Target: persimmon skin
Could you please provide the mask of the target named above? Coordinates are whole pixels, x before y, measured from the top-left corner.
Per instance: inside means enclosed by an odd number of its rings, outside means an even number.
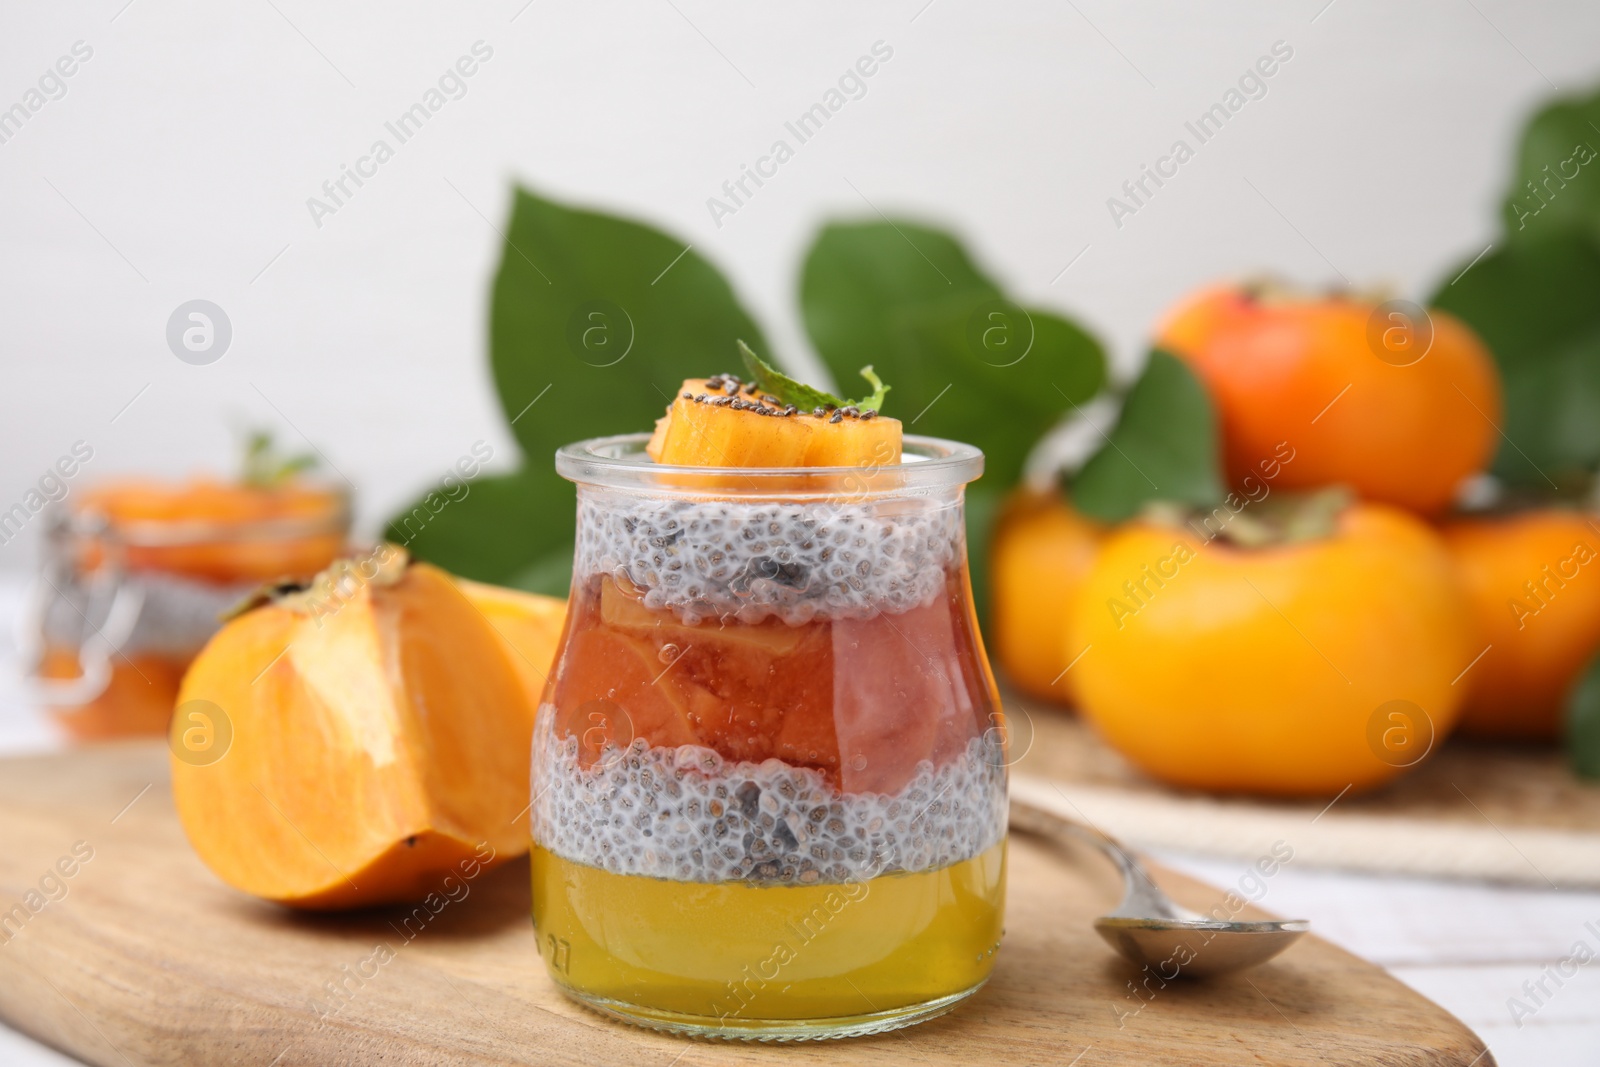
[[[1432,341],[1424,356],[1402,367],[1379,357],[1367,335],[1376,304],[1344,297],[1256,300],[1244,294],[1209,289],[1178,308],[1163,327],[1157,342],[1184,360],[1204,383],[1217,406],[1227,473],[1236,486],[1281,441],[1295,448],[1297,460],[1284,468],[1280,487],[1288,489],[1344,484],[1363,497],[1434,515],[1452,502],[1462,481],[1487,466],[1496,446],[1502,413],[1502,386],[1490,353],[1468,326],[1444,312],[1431,309]]]
[[[1483,655],[1462,680],[1467,694],[1460,730],[1465,735],[1498,740],[1553,742],[1561,736],[1565,702],[1578,677],[1600,648],[1600,524],[1591,513],[1546,507],[1509,516],[1451,520],[1441,530],[1472,605]]]
[[[1359,503],[1346,508],[1329,538],[1248,550],[1217,540],[1204,545],[1191,531],[1137,523],[1108,538],[1077,602],[1074,625],[1090,648],[1075,670],[1083,714],[1111,744],[1147,774],[1173,785],[1219,792],[1321,797],[1378,786],[1402,772],[1399,760],[1382,758],[1369,739],[1373,715],[1390,700],[1408,700],[1426,713],[1436,745],[1456,724],[1464,692],[1450,684],[1474,654],[1472,626],[1451,560],[1433,530],[1397,508]],[[1127,582],[1143,585],[1139,602],[1129,598]],[[1115,602],[1137,611],[1113,611]]]
[[[1171,308],[1159,325],[1156,332],[1159,344],[1174,354],[1199,351],[1220,331],[1234,327],[1249,316],[1258,303],[1249,293],[1235,285],[1221,284],[1205,286]]]
[[[1025,695],[1064,704],[1076,703],[1073,672],[1066,670],[1084,647],[1070,627],[1071,612],[1083,583],[1093,564],[1107,528],[1080,514],[1057,492],[1039,492],[1024,488],[1013,493],[1003,506],[991,547],[991,591],[990,630],[996,655],[1009,681]]]

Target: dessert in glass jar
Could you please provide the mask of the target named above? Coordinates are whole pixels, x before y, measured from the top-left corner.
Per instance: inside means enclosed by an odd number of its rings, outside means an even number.
[[[265,582],[305,581],[330,564],[345,545],[350,519],[348,495],[336,488],[294,477],[292,471],[275,479],[259,478],[228,482],[201,477],[178,483],[128,478],[98,486],[54,509],[45,534],[40,574],[27,604],[23,651],[33,700],[47,706],[68,735],[81,740],[166,733],[183,671],[219,625],[219,616]]]
[[[578,485],[578,525],[569,617],[534,730],[533,911],[541,952],[552,978],[572,997],[630,1022],[705,1036],[787,1040],[883,1032],[940,1015],[980,988],[992,969],[1003,926],[1006,807],[1004,721],[975,620],[966,562],[962,487],[981,473],[982,454],[968,445],[903,435],[868,402],[800,408],[772,386],[725,376],[687,382],[655,433],[582,441],[558,452],[557,469]]]

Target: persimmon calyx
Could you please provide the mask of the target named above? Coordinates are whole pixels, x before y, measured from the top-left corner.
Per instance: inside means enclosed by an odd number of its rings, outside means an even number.
[[[1310,493],[1282,493],[1270,500],[1264,497],[1256,501],[1233,492],[1212,509],[1188,507],[1167,502],[1152,503],[1143,513],[1145,519],[1157,525],[1186,529],[1208,541],[1219,540],[1241,548],[1258,549],[1325,539],[1336,533],[1341,515],[1355,498],[1347,488],[1336,486]]]
[[[1243,279],[1238,285],[1238,291],[1252,303],[1269,306],[1304,304],[1321,300],[1343,300],[1359,304],[1379,305],[1397,297],[1401,294],[1394,286],[1380,283],[1370,283],[1359,287],[1346,284],[1342,284],[1316,289],[1303,286],[1277,275],[1260,275]]]
[[[308,583],[281,581],[264,584],[222,615],[222,621],[228,621],[266,604],[275,604],[304,615],[317,617],[346,602],[364,586],[388,587],[397,583],[404,574],[411,561],[407,550],[390,542],[381,542],[370,551],[359,556],[337,559]]]

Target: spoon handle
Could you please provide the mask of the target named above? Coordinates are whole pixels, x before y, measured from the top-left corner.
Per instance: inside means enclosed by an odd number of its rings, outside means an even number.
[[[1009,823],[1014,829],[1038,835],[1062,844],[1074,838],[1092,845],[1112,860],[1123,876],[1125,896],[1114,915],[1179,918],[1178,909],[1154,883],[1141,864],[1121,842],[1089,823],[1065,816],[1047,806],[1038,794],[1053,787],[1041,781],[1014,776],[1011,781]]]

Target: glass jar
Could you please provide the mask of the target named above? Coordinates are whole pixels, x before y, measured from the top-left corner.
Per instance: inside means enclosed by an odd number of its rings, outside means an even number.
[[[557,452],[557,470],[578,485],[577,536],[568,620],[537,718],[533,752],[533,915],[541,952],[554,982],[575,999],[628,1022],[697,1035],[773,1040],[852,1036],[895,1029],[943,1014],[977,990],[989,976],[1002,933],[1007,797],[1004,720],[976,622],[966,564],[963,487],[981,473],[983,455],[970,445],[907,437],[903,462],[876,468],[716,469],[656,465],[643,452],[647,434],[579,442]]]
[[[44,707],[68,735],[79,740],[166,734],[184,670],[220,624],[219,617],[266,581],[306,581],[336,559],[345,543],[350,523],[348,495],[331,487],[297,485],[291,488],[260,489],[201,482],[179,485],[131,482],[92,489],[80,502],[53,510],[46,527],[39,575],[25,605],[21,649],[29,697]]]

